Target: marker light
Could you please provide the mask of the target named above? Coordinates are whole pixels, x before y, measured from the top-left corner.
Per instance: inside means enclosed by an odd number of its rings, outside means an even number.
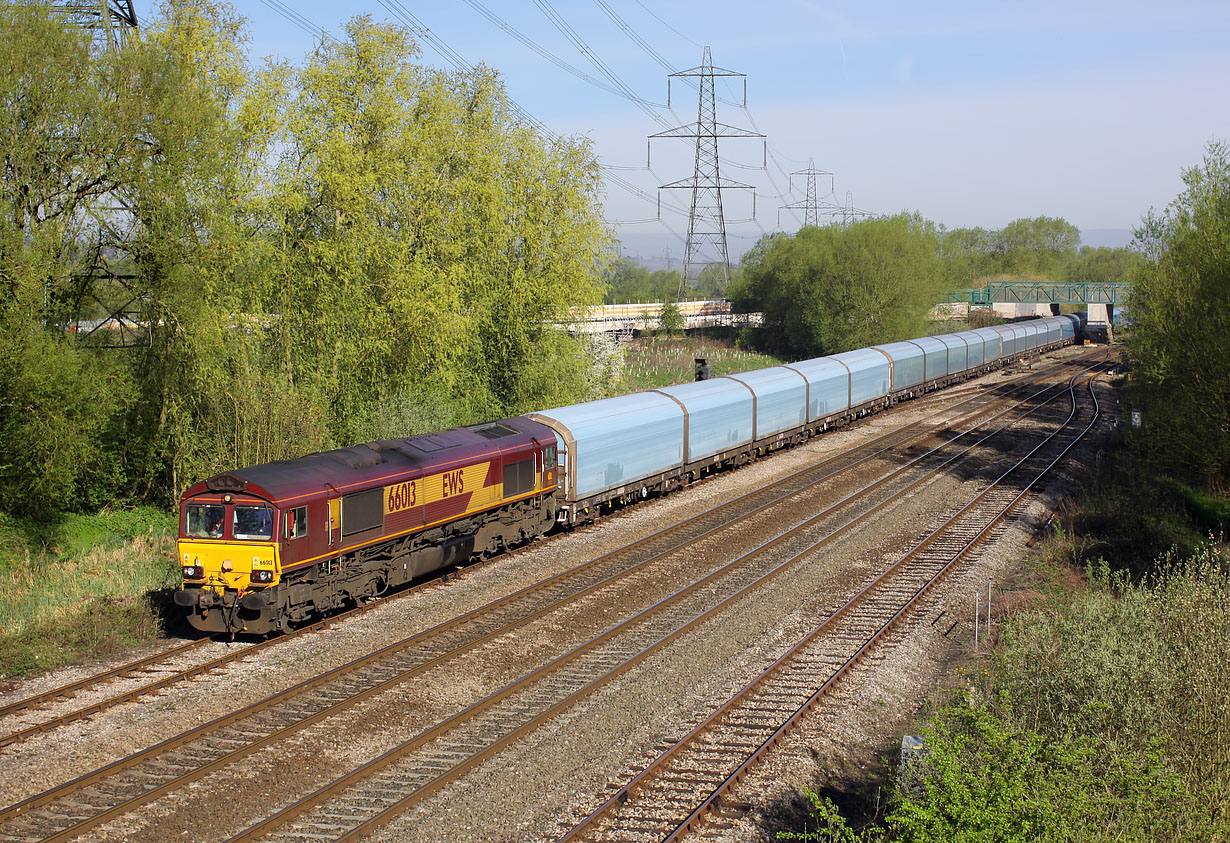
[[[182,567],[184,579],[202,579],[205,575],[203,566],[197,565],[190,565]]]
[[[269,570],[252,570],[250,576],[251,583],[271,583],[273,579],[273,572]]]

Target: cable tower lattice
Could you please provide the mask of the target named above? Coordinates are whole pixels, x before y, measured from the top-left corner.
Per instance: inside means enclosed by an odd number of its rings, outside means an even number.
[[[685,138],[695,140],[695,161],[693,177],[660,185],[659,190],[685,189],[691,191],[691,204],[681,285],[706,265],[720,265],[727,284],[730,280],[730,269],[722,197],[722,190],[739,189],[753,189],[753,186],[721,177],[718,138],[765,138],[763,134],[717,122],[714,83],[716,77],[740,77],[744,79],[743,105],[746,106],[746,74],[713,67],[710,48],[705,46],[701,66],[670,74],[668,78],[668,107],[670,102],[670,78],[693,78],[699,80],[697,121],[649,136],[649,140],[667,138]]]
[[[788,209],[793,210],[802,209],[804,213],[804,226],[817,227],[821,206],[828,212],[836,211],[836,206],[827,202],[821,202],[817,195],[817,176],[830,176],[830,194],[832,190],[832,173],[824,170],[817,170],[814,165],[814,159],[809,159],[809,165],[807,169],[790,173],[791,182],[789,188],[793,193],[793,176],[806,176],[806,191],[804,200],[780,206],[780,209]]]
[[[133,0],[54,0],[49,4],[70,23],[82,29],[91,31],[100,45],[113,50],[120,49],[135,32],[138,26]]]
[[[842,217],[842,225],[847,226],[861,218],[866,218],[874,215],[870,212],[855,208],[853,202],[852,192],[847,191],[844,204],[839,211]]]

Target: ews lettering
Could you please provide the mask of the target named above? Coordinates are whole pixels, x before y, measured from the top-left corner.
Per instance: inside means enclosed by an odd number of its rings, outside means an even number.
[[[442,493],[443,497],[448,497],[458,495],[464,493],[464,481],[463,470],[459,469],[454,471],[448,472],[442,475]]]

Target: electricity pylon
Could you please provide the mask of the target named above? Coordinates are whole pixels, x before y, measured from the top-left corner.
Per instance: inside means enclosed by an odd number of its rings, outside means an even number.
[[[842,226],[848,226],[851,222],[860,218],[864,218],[872,216],[872,212],[856,209],[853,204],[852,192],[847,191],[844,204],[839,211],[842,217]]]
[[[826,202],[822,204],[817,198],[816,175],[830,176],[830,194],[832,189],[831,182],[832,173],[816,169],[814,165],[814,159],[809,159],[809,165],[807,169],[791,173],[789,189],[793,192],[793,176],[806,176],[806,198],[802,201],[779,206],[779,209],[804,209],[804,226],[818,227],[818,218],[821,205],[828,211],[836,210],[836,206]]]
[[[91,30],[100,43],[110,49],[117,49],[123,46],[138,25],[133,0],[52,0],[51,5],[61,13],[67,21],[83,29]]]
[[[132,268],[117,270],[117,261],[102,242],[97,242],[82,257],[81,269],[72,276],[76,306],[68,324],[78,337],[104,347],[124,347],[142,343],[142,325],[149,326],[149,316],[141,312],[139,294],[130,283],[134,277]],[[137,32],[138,23],[133,0],[50,0],[49,5],[66,23],[89,33],[95,49],[113,51],[121,50]],[[111,193],[108,200],[116,207],[96,206],[95,211],[104,214],[126,211],[128,207],[120,193]],[[82,314],[100,308],[106,317],[82,322]]]
[[[721,192],[725,189],[752,189],[753,186],[724,178],[720,175],[718,139],[726,137],[743,138],[764,138],[763,134],[717,122],[714,83],[716,77],[742,77],[746,80],[745,74],[717,68],[712,65],[710,48],[705,46],[701,66],[670,74],[668,78],[668,107],[670,102],[670,78],[699,78],[698,110],[696,122],[651,135],[650,140],[657,138],[686,138],[695,140],[695,163],[693,177],[661,185],[659,189],[687,189],[691,191],[691,204],[682,280],[686,280],[698,266],[720,263],[726,282],[731,280]],[[703,254],[706,244],[716,248],[716,256],[707,257]],[[746,105],[746,81],[744,81],[744,101]]]

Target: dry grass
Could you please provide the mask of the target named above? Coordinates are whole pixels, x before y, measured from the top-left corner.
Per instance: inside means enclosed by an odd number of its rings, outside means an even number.
[[[708,361],[711,376],[715,377],[778,365],[784,362],[777,358],[736,348],[733,342],[707,338],[689,338],[677,339],[643,337],[632,344],[625,352],[624,376],[627,382],[627,391],[638,391],[694,381],[694,358],[704,358]]]
[[[4,559],[0,561],[0,677],[40,672],[88,658],[99,657],[159,635],[162,630],[160,601],[177,582],[174,532],[162,523],[150,525],[145,533],[130,537],[107,534],[100,537],[70,537],[40,548],[6,535]],[[78,542],[94,538],[93,543],[83,549]]]

